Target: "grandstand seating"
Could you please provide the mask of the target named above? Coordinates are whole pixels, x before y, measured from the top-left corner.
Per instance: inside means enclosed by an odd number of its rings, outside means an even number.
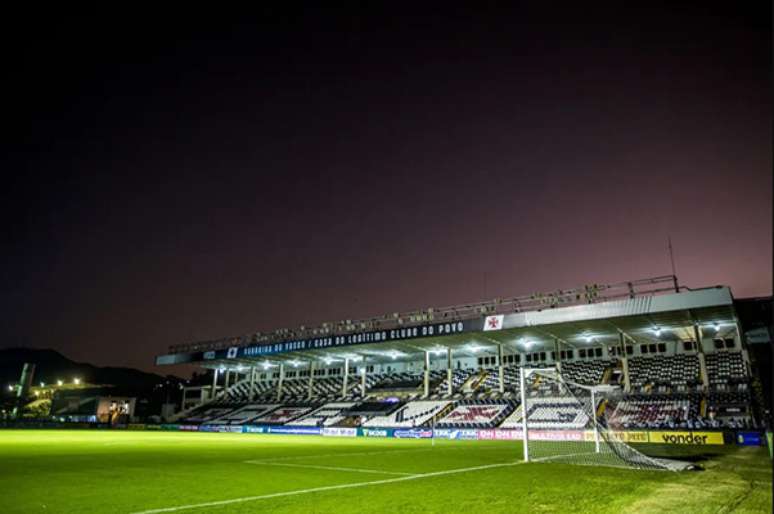
[[[541,397],[528,400],[529,411],[528,416],[529,423],[528,427],[538,429],[565,429],[569,428],[574,429],[582,429],[589,423],[589,415],[585,412],[590,409],[590,405],[582,405],[579,401],[574,398],[568,397]]]
[[[250,404],[235,410],[231,410],[225,415],[215,418],[208,422],[210,424],[238,425],[249,423],[253,420],[262,416],[279,407],[277,404]]]
[[[718,352],[720,353],[707,354],[705,358],[709,384],[713,386],[731,384],[742,382],[746,382],[748,378],[745,365],[740,352]]]
[[[387,428],[392,427],[396,428],[421,426],[450,405],[450,401],[437,401],[415,401],[407,403],[389,415],[375,416],[363,423],[363,427],[378,427]]]
[[[274,425],[285,424],[294,420],[310,412],[315,407],[311,406],[284,406],[283,406],[273,410],[259,417],[255,418],[252,422],[256,424],[261,424]]]
[[[690,420],[697,418],[696,405],[692,403],[688,397],[677,398],[660,395],[633,395],[619,403],[610,417],[609,423],[613,427],[627,428],[638,427],[657,428],[678,427]]]
[[[452,370],[453,395],[448,395],[446,370],[430,371],[431,395],[421,399],[423,373],[405,372],[389,374],[370,373],[366,376],[367,398],[363,399],[360,374],[350,374],[347,391],[342,394],[343,376],[315,377],[310,400],[308,377],[285,378],[281,399],[277,400],[277,378],[256,381],[251,400],[249,380],[243,380],[234,384],[212,401],[181,415],[180,423],[227,425],[258,424],[286,424],[294,426],[357,426],[390,428],[427,426],[434,420],[436,426],[444,428],[516,428],[521,426],[520,389],[520,367],[513,365],[503,367],[505,392],[499,393],[499,368]],[[695,354],[686,354],[631,357],[629,363],[632,391],[615,404],[608,404],[608,422],[624,428],[674,428],[747,427],[752,425],[751,398],[746,364],[740,351],[723,351],[706,354],[709,389],[700,388],[699,360]],[[582,428],[588,421],[588,416],[578,408],[577,401],[565,394],[575,386],[561,384],[537,374],[528,378],[527,395],[529,399],[531,428]],[[562,361],[562,374],[569,383],[590,384],[602,383],[606,369],[616,366],[616,360]],[[374,398],[390,396],[392,401],[375,401]]]
[[[288,423],[288,425],[303,426],[333,426],[346,417],[348,409],[356,405],[352,402],[335,402],[326,404],[310,413],[300,417],[295,420]]]
[[[592,361],[563,362],[561,366],[562,375],[566,380],[586,385],[601,384],[605,369],[615,364],[614,361],[604,360],[596,360]]]
[[[507,416],[511,413],[516,406],[516,402],[503,401],[495,402],[462,401],[450,412],[436,423],[436,426],[440,428],[489,428],[496,427]]]
[[[475,371],[469,370],[453,370],[452,375],[452,385],[453,393],[461,397],[460,389],[463,383],[465,383]],[[438,397],[446,395],[448,390],[448,379],[447,374],[444,370],[441,381],[432,389],[433,394]]]
[[[199,409],[195,409],[190,413],[184,419],[180,420],[180,424],[200,424],[209,422],[220,417],[224,416],[233,411],[235,407],[224,404],[216,404],[214,405],[206,405]]]
[[[637,357],[629,359],[630,382],[633,388],[647,385],[662,385],[670,387],[680,385],[684,386],[701,384],[699,359],[694,355],[679,354],[670,356]]]

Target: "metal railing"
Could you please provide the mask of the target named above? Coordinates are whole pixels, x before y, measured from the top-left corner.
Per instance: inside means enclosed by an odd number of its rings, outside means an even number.
[[[591,284],[575,288],[492,300],[438,308],[431,308],[390,314],[358,320],[344,320],[336,322],[327,322],[315,327],[300,326],[294,329],[280,329],[266,333],[257,333],[214,340],[173,345],[169,347],[170,353],[180,353],[217,350],[231,347],[275,343],[290,340],[343,335],[358,332],[408,327],[436,322],[467,320],[489,315],[536,311],[566,306],[594,303],[677,292],[688,289],[678,285],[677,277],[673,275],[662,276],[612,284]]]

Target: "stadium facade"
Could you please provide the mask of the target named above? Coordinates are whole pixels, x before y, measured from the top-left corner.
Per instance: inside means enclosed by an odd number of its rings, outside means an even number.
[[[574,383],[619,387],[624,397],[606,417],[622,429],[748,429],[761,423],[749,354],[731,290],[725,285],[692,289],[679,285],[674,275],[612,284],[595,284],[567,290],[393,314],[362,320],[351,320],[172,346],[169,352],[156,358],[157,365],[196,364],[212,373],[211,385],[189,389],[177,422],[192,425],[230,426],[259,425],[369,431],[404,429],[507,429],[521,426],[519,368],[554,368]],[[529,408],[531,424],[537,411],[551,427],[566,415],[549,390],[542,391],[540,383],[529,383],[529,395],[538,399]]]

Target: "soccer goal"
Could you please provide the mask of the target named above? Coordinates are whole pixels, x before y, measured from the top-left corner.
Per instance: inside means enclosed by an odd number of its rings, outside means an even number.
[[[565,380],[556,369],[537,369],[521,368],[520,385],[521,403],[520,412],[524,459],[528,462],[555,462],[588,465],[599,465],[656,470],[681,469],[670,462],[648,457],[627,443],[634,442],[642,433],[624,431],[616,419],[616,410],[623,400],[623,393],[620,388],[608,385],[584,385]]]

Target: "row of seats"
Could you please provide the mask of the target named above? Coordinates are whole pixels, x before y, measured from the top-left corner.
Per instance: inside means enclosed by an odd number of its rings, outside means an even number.
[[[363,427],[390,427],[401,428],[416,427],[421,426],[438,414],[445,408],[452,403],[448,401],[413,401],[404,405],[392,413],[385,416],[376,416],[363,423]]]
[[[462,401],[448,414],[439,420],[435,425],[441,428],[492,428],[497,426],[517,407],[517,402],[513,401],[501,401],[497,402],[489,401]]]
[[[696,355],[678,354],[671,356],[637,357],[629,359],[630,382],[632,386],[641,386],[647,384],[684,385],[701,384],[699,359]]]
[[[746,381],[747,377],[746,367],[739,352],[721,352],[706,355],[705,358],[707,372],[710,385],[720,385],[731,384]]]
[[[317,409],[286,424],[293,426],[316,426],[320,427],[329,426],[334,426],[348,416],[348,410],[354,406],[355,402],[334,402],[328,403]]]

